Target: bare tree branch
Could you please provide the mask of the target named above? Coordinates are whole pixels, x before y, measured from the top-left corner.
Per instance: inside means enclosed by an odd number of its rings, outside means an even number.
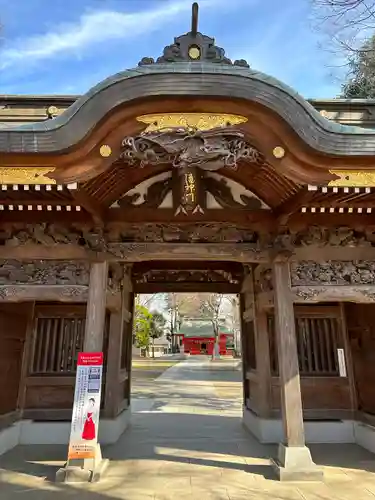
[[[342,87],[342,96],[350,98],[375,98],[375,0],[312,0],[317,28],[321,32],[325,35],[327,43],[325,48],[335,53],[336,57],[344,61],[339,67],[346,67],[346,82]]]
[[[355,52],[361,49],[366,39],[370,37],[375,31],[375,0],[312,0],[314,23],[316,29],[325,34],[331,42],[331,50],[340,52],[344,51],[345,55]]]

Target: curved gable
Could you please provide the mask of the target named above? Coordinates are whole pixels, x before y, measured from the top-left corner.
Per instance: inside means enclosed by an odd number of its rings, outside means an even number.
[[[336,155],[371,155],[375,148],[375,130],[365,129],[337,124],[323,117],[304,99],[297,93],[274,78],[246,68],[211,63],[189,62],[171,63],[147,65],[112,76],[93,88],[78,100],[60,116],[48,121],[0,130],[0,152],[17,153],[58,153],[75,146],[81,141],[111,112],[136,100],[162,96],[169,97],[200,97],[242,99],[256,103],[274,112],[286,122],[307,145],[322,153]]]

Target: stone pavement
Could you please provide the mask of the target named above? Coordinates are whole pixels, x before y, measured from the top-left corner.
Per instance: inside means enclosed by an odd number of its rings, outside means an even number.
[[[78,494],[80,500],[108,500],[112,499],[141,500],[197,499],[202,500],[238,500],[242,499],[275,500],[356,500],[375,499],[375,456],[353,445],[320,445],[311,447],[314,460],[325,468],[325,483],[305,483],[281,484],[273,479],[268,458],[276,453],[276,447],[261,445],[242,427],[240,418],[242,392],[240,371],[225,361],[213,365],[205,358],[191,358],[169,369],[155,381],[144,381],[140,384],[134,379],[133,424],[117,444],[103,449],[103,454],[111,459],[111,464],[105,479],[98,484],[84,485],[68,485],[54,484],[48,481],[63,461],[66,451],[65,447],[21,447],[0,458],[0,499],[55,500],[69,500]]]

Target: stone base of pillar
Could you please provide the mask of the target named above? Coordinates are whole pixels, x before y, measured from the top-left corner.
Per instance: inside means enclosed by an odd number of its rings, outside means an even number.
[[[323,470],[320,468],[313,462],[309,448],[305,446],[301,447],[289,447],[279,443],[278,456],[278,460],[272,460],[272,465],[277,476],[280,481],[323,481]]]
[[[74,460],[69,460],[64,467],[59,469],[56,473],[56,482],[65,483],[90,482],[98,482],[103,476],[109,464],[109,459],[102,459],[100,444],[97,444],[96,455],[94,459]]]

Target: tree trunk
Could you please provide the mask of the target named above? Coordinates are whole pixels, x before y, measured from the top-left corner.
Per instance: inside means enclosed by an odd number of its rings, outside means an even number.
[[[215,323],[213,323],[214,335],[214,344],[212,356],[212,360],[221,358],[220,357],[220,353],[219,334],[219,329],[217,324]]]
[[[156,357],[155,356],[154,345],[154,337],[152,337],[152,358]]]

